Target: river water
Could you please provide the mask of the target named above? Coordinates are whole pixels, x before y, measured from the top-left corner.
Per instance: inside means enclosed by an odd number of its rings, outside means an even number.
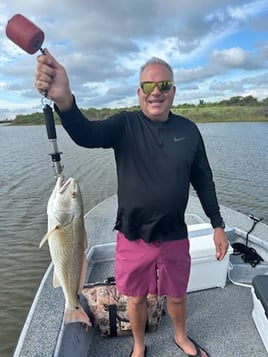
[[[29,308],[40,281],[50,261],[47,245],[39,250],[39,243],[46,232],[46,205],[55,183],[54,174],[51,168],[50,147],[44,126],[29,126],[15,127],[0,125],[0,161],[1,165],[0,178],[0,304],[0,357],[9,357],[14,349]],[[263,218],[264,223],[268,223],[268,207],[267,203],[268,193],[268,123],[215,123],[199,125],[206,146],[209,159],[213,172],[220,204],[228,206],[246,214],[250,213]],[[112,150],[95,149],[89,150],[76,146],[61,127],[57,125],[58,147],[63,152],[62,159],[65,177],[73,176],[79,180],[83,196],[85,212],[107,197],[116,192],[116,176]]]

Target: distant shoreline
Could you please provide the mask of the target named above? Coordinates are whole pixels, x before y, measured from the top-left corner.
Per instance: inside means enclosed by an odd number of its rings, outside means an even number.
[[[12,122],[12,120],[0,120],[0,124],[8,124]]]
[[[255,106],[232,106],[210,105],[202,105],[194,106],[183,105],[179,106],[175,106],[171,109],[174,114],[184,116],[197,123],[206,123],[229,122],[268,122],[268,106],[259,105]],[[98,109],[93,108],[87,109],[80,109],[86,117],[95,120],[102,120],[121,111],[130,111],[139,110],[139,107],[133,107],[129,108],[122,108],[112,109],[108,108]],[[1,124],[14,125],[44,125],[44,116],[42,112],[39,112],[27,115],[19,115],[13,120],[8,120],[0,121]],[[61,124],[58,115],[54,112],[55,124]]]

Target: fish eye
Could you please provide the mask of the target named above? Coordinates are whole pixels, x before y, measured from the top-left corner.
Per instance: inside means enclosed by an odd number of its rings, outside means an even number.
[[[71,196],[71,197],[75,198],[77,194],[76,191],[72,191]]]

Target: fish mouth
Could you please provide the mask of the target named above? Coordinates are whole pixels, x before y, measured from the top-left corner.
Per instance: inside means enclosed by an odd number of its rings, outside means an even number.
[[[66,182],[63,177],[59,177],[57,181],[57,191],[60,193],[64,193],[69,186],[73,181],[74,180],[71,176]]]

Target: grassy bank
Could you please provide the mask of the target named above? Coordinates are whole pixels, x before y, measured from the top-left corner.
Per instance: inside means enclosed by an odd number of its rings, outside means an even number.
[[[253,121],[268,122],[268,106],[263,106],[259,105],[255,106],[233,106],[211,105],[203,105],[192,106],[182,105],[180,106],[176,106],[172,108],[173,113],[184,116],[195,122],[201,123],[206,122],[249,122]],[[82,109],[85,116],[90,119],[101,120],[122,110],[126,110],[131,111],[140,109],[137,107],[130,107],[132,108],[108,109],[110,108],[97,109],[93,108],[87,109]],[[11,123],[11,125],[37,125],[44,124],[44,114],[39,112],[28,115],[18,115]],[[59,123],[59,119],[56,113],[54,115],[56,124]]]
[[[196,122],[239,122],[262,121],[268,121],[268,107],[264,106],[204,106],[185,107],[175,107],[173,110],[174,113],[187,117],[192,120]]]

